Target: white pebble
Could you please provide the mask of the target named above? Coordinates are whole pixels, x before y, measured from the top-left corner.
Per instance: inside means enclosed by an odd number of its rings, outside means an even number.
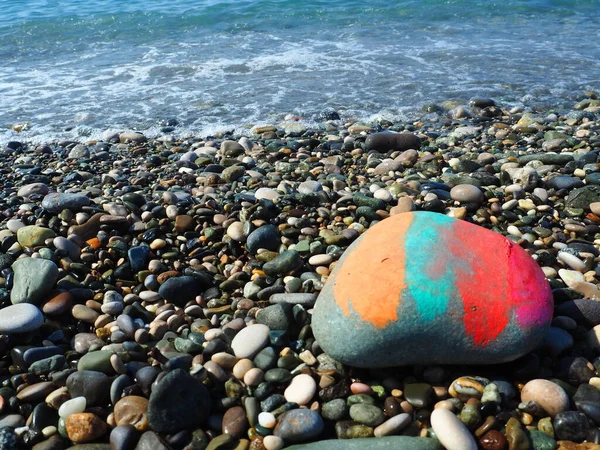
[[[566,264],[571,268],[580,272],[586,272],[586,267],[585,263],[575,256],[567,252],[562,251],[558,253],[557,259]]]
[[[513,225],[507,227],[507,232],[511,235],[517,237],[521,237],[522,235],[521,231],[515,226]]]
[[[284,443],[283,439],[277,436],[271,435],[267,436],[265,436],[263,440],[263,446],[264,446],[266,450],[279,450],[283,448],[284,444]]]
[[[266,428],[274,428],[277,422],[277,420],[273,414],[269,412],[261,412],[258,416],[258,421],[260,425]]]
[[[430,420],[433,429],[438,439],[447,450],[477,450],[477,445],[473,437],[463,422],[458,419],[455,414],[443,408],[439,408],[434,410],[431,415]]]
[[[317,385],[314,379],[310,375],[304,374],[299,374],[293,378],[290,384],[286,389],[284,393],[285,399],[289,402],[293,402],[299,405],[306,405],[311,400],[315,393]]]
[[[378,426],[374,430],[374,437],[381,437],[390,435],[395,434],[403,429],[410,424],[411,420],[411,416],[406,413],[402,413],[392,417]]]
[[[85,397],[81,396],[80,397],[76,397],[69,400],[62,404],[59,409],[58,413],[61,418],[66,419],[72,414],[81,413],[85,411],[87,405]]]

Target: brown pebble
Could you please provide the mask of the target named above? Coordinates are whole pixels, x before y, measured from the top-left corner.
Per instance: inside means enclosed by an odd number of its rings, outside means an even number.
[[[92,413],[77,413],[75,414],[71,414],[66,420],[66,429],[69,439],[76,443],[87,442],[97,439],[105,434],[108,430],[107,424],[94,414]]]
[[[43,313],[50,316],[61,315],[70,311],[72,306],[73,299],[72,295],[68,292],[62,292],[53,296],[43,305],[42,309]]]
[[[177,277],[181,275],[179,272],[173,270],[164,272],[157,276],[157,283],[162,284],[172,277]]]
[[[222,432],[228,434],[237,439],[239,439],[246,435],[249,425],[244,408],[240,406],[236,406],[227,410],[223,416],[222,427]]]
[[[392,417],[397,415],[401,413],[403,411],[402,410],[399,403],[396,399],[396,398],[389,396],[391,397],[387,397],[384,401],[384,414],[389,417]]]
[[[194,228],[195,224],[193,217],[186,215],[177,215],[175,218],[175,232],[179,233],[183,233],[191,230]]]
[[[485,450],[502,450],[507,448],[507,441],[505,437],[501,432],[495,430],[491,430],[484,434],[479,441],[480,446]]]
[[[124,425],[132,425],[139,431],[144,431],[148,429],[149,423],[147,413],[149,400],[140,396],[126,396],[117,401],[114,407],[114,418],[117,426]]]
[[[496,418],[493,416],[489,416],[485,419],[484,423],[477,428],[474,433],[477,437],[481,437],[482,436],[492,429],[496,424]]]

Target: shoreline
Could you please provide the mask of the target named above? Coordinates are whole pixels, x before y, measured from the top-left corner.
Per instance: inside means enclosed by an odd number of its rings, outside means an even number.
[[[534,448],[581,448],[557,441],[600,443],[600,327],[600,164],[600,100],[588,97],[568,110],[540,114],[507,108],[483,98],[408,122],[353,123],[334,118],[316,130],[292,117],[275,126],[254,127],[249,137],[231,134],[177,140],[167,135],[153,139],[136,132],[107,133],[102,140],[40,144],[4,142],[0,154],[0,345],[6,356],[0,364],[0,442],[18,441],[21,448],[63,449],[79,443],[114,443],[116,449],[143,448],[187,449],[246,448],[274,450],[307,441],[394,435],[417,436],[409,444],[424,449],[457,434],[486,450],[506,448],[511,441],[529,440]],[[491,229],[521,246],[537,261],[553,290],[555,309],[551,328],[539,348],[513,362],[489,366],[434,365],[367,369],[345,367],[323,353],[309,326],[314,302],[346,248],[374,224],[393,215],[417,210],[440,213]],[[436,408],[452,410],[461,420],[431,427],[431,415]],[[465,197],[452,194],[453,186],[478,186]],[[385,130],[398,132],[407,138],[367,138]],[[293,251],[294,261],[280,261],[283,250]],[[280,265],[270,273],[264,266],[275,261]],[[552,379],[551,386],[531,380]]]

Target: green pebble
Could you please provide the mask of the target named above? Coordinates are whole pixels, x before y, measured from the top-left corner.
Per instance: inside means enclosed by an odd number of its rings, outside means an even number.
[[[541,431],[535,430],[529,431],[529,435],[533,449],[534,450],[556,450],[557,446],[556,440]]]
[[[554,437],[554,429],[552,424],[552,420],[550,417],[546,417],[541,419],[538,421],[538,430],[543,433],[552,438]]]
[[[469,404],[465,404],[465,405],[461,411],[459,418],[470,430],[474,430],[476,428],[481,424],[482,420],[481,415],[477,406]]]
[[[92,352],[89,352],[80,358],[77,367],[77,371],[89,370],[101,372],[107,375],[111,375],[114,374],[114,370],[110,361],[113,352],[107,351],[96,351]]]
[[[322,405],[321,413],[324,419],[335,421],[341,420],[347,417],[349,408],[346,403],[343,399],[334,399]]]
[[[349,412],[351,418],[356,421],[362,424],[369,426],[375,427],[379,425],[384,422],[385,416],[382,410],[378,406],[360,403],[351,406]]]
[[[353,394],[355,395],[350,395],[347,399],[347,405],[350,406],[357,404],[363,404],[374,405],[375,403],[375,398],[374,400],[371,396],[364,394]]]

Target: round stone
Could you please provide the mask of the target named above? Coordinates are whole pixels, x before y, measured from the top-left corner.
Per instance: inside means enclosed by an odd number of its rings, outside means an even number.
[[[147,413],[149,400],[144,397],[131,395],[121,398],[114,406],[114,415],[116,426],[125,425],[132,425],[139,431],[146,431],[149,427],[148,415]]]
[[[38,329],[44,324],[44,317],[41,311],[34,305],[26,303],[20,303],[0,309],[0,334],[4,334],[27,333]]]
[[[320,415],[314,411],[306,409],[295,409],[286,412],[279,416],[279,421],[274,431],[274,435],[279,437],[287,443],[297,443],[312,440],[320,435],[324,427],[324,423]]]
[[[293,378],[290,384],[286,389],[284,393],[285,399],[289,402],[297,403],[299,405],[306,405],[313,397],[316,391],[317,385],[314,379],[309,374],[299,374]]]
[[[476,225],[435,213],[421,211],[396,215],[377,223],[348,247],[332,272],[320,293],[313,312],[312,327],[317,342],[328,355],[347,365],[368,368],[416,364],[488,364],[511,361],[541,345],[553,316],[553,299],[550,287],[537,262],[519,246],[501,235]],[[366,276],[371,282],[366,284],[362,282]],[[488,317],[496,317],[492,324]],[[424,351],[415,352],[417,346]]]
[[[534,379],[525,384],[521,391],[521,402],[533,401],[540,405],[550,416],[554,416],[559,413],[569,409],[569,397],[562,387],[555,383],[544,379]]]
[[[478,204],[482,203],[485,199],[483,192],[477,186],[466,184],[460,184],[453,187],[450,192],[450,195],[453,200],[463,203],[473,203]]]

